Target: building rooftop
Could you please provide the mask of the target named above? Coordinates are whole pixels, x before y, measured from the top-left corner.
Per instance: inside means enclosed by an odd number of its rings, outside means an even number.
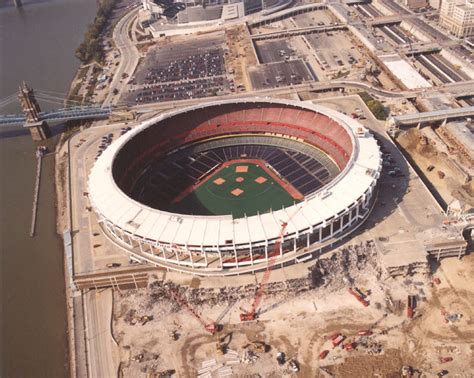
[[[406,88],[410,89],[423,88],[428,88],[432,85],[418,73],[409,63],[404,60],[397,54],[391,54],[389,55],[383,55],[379,56],[379,57],[385,65],[392,73],[395,76],[401,81]]]
[[[205,8],[199,6],[194,7],[188,7],[178,13],[177,17],[178,19],[178,23],[181,24],[197,22],[215,20],[220,19],[222,14],[222,6],[209,6]]]

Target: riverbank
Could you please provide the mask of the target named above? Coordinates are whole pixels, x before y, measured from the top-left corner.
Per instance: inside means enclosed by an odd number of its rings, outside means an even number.
[[[55,161],[56,165],[55,174],[56,202],[56,232],[63,238],[63,252],[64,256],[63,263],[68,332],[70,377],[85,376],[90,375],[88,348],[85,331],[88,327],[86,319],[86,299],[83,294],[76,290],[73,282],[74,270],[74,250],[72,240],[73,229],[71,208],[70,167],[70,145],[72,136],[91,125],[83,122],[76,127],[70,128],[67,132],[63,133],[56,147]],[[94,102],[94,93],[99,75],[104,73],[104,67],[94,62],[89,64],[80,66],[76,72],[70,84],[67,99],[69,103],[85,103]],[[126,13],[126,8],[122,6],[122,11],[113,10],[111,19],[107,21],[111,30],[119,18]],[[107,36],[113,33],[103,32],[101,43],[108,45]],[[86,140],[75,140],[76,147]],[[116,2],[119,4],[126,3],[130,0]]]
[[[2,304],[0,377],[66,377],[74,373],[69,368],[67,310],[64,282],[63,244],[56,231],[57,196],[55,184],[55,153],[50,153],[43,158],[38,189],[38,203],[34,237],[29,236],[32,219],[32,198],[34,194],[36,167],[35,151],[38,144],[33,142],[28,131],[21,128],[7,128],[0,131],[0,173],[4,178],[0,194],[1,286]],[[10,7],[0,7],[0,25],[9,33],[2,38],[2,69],[0,73],[0,98],[15,95],[19,83],[24,80],[39,93],[47,93],[57,98],[63,97],[78,66],[71,47],[79,44],[84,29],[95,13],[96,3],[89,0],[50,0],[38,2],[25,0],[21,10]],[[1,114],[15,114],[21,111],[18,102],[14,102],[0,109]],[[39,101],[43,111],[63,107],[61,101],[50,103]],[[59,137],[54,137],[44,143],[52,152]],[[57,134],[59,126],[55,126],[52,133]]]
[[[112,9],[108,14],[108,18],[102,26],[97,42],[101,45],[100,56],[95,60],[93,59],[80,65],[75,74],[70,84],[66,98],[69,103],[76,104],[101,103],[105,97],[102,92],[106,89],[106,83],[103,78],[113,76],[116,66],[121,58],[115,53],[116,47],[113,38],[113,30],[120,19],[129,11],[131,6],[135,3],[131,0],[116,0]]]
[[[67,186],[69,174],[68,165],[68,141],[69,137],[65,132],[61,137],[56,147],[55,162],[56,167],[55,172],[56,204],[56,232],[63,238],[65,259],[63,259],[64,279],[66,302],[66,308],[68,331],[69,360],[70,374],[71,378],[77,377],[76,354],[76,339],[74,323],[74,318],[73,289],[70,284],[72,281],[71,270],[68,264],[68,260],[66,250],[67,246],[65,241],[64,232],[70,228],[70,222],[68,221],[70,209],[68,202],[68,193]]]

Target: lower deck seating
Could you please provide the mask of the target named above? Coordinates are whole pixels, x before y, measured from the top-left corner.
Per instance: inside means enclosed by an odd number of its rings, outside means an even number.
[[[162,208],[163,204],[169,203],[181,193],[201,179],[224,162],[240,159],[259,159],[266,162],[281,176],[291,184],[302,194],[306,196],[328,183],[335,175],[334,169],[330,169],[317,159],[304,153],[283,147],[255,144],[218,145],[225,144],[225,141],[211,141],[208,149],[200,150],[194,146],[171,154],[166,158],[153,163],[146,169],[146,173],[138,179],[132,191],[132,197],[152,207]]]

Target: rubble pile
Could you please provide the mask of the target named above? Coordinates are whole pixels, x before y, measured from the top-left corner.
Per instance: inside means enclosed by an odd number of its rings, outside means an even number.
[[[177,290],[180,296],[186,299],[187,303],[197,306],[206,305],[210,307],[225,303],[232,303],[244,299],[254,297],[259,285],[251,284],[238,287],[212,288],[191,288],[177,285],[168,281],[161,281],[157,280],[152,282],[149,286],[149,299],[147,308],[158,302],[170,300],[169,290]],[[279,282],[269,283],[266,287],[265,291],[267,296],[273,296],[285,295],[289,293],[296,294],[311,290],[310,280],[307,278],[295,279],[289,280],[285,282]],[[171,312],[179,311],[180,305],[171,300],[172,304]]]
[[[248,364],[252,364],[256,363],[257,359],[259,358],[257,354],[249,350],[246,350],[242,359],[243,363]]]
[[[362,274],[372,273],[379,278],[381,274],[381,269],[378,262],[377,253],[373,241],[368,241],[364,244],[360,244],[341,248],[338,252],[333,254],[330,258],[324,259],[319,259],[310,270],[310,274],[312,287],[320,287],[332,291],[340,290],[345,287],[354,285]]]
[[[365,337],[360,337],[357,341],[357,343],[358,347],[366,349],[367,354],[371,355],[382,354],[384,350],[382,344],[378,342],[372,337],[368,336],[363,336]]]
[[[286,298],[290,295],[296,295],[319,288],[331,291],[336,291],[353,284],[361,274],[371,272],[379,278],[381,270],[378,263],[375,249],[371,240],[366,243],[347,247],[335,253],[330,258],[320,259],[310,268],[310,272],[307,277],[296,279],[291,279],[284,282],[269,282],[265,289],[266,296],[277,298]],[[180,310],[180,305],[171,299],[170,290],[175,291],[190,304],[196,306],[214,306],[226,303],[230,303],[254,297],[259,286],[255,284],[250,284],[238,287],[210,288],[192,288],[177,285],[169,281],[155,280],[149,284],[149,298],[146,308],[150,308],[158,302],[166,301],[171,304],[171,312],[176,312]]]

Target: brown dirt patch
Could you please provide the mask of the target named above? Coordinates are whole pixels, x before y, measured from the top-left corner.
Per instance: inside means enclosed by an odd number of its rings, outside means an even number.
[[[241,194],[245,192],[242,189],[238,188],[237,188],[233,190],[232,189],[231,194],[237,197],[241,195]]]
[[[222,178],[218,178],[213,181],[215,183],[213,184],[220,185],[221,185],[226,182],[226,180]]]
[[[235,172],[238,173],[247,173],[248,171],[248,166],[236,166],[235,168]]]

